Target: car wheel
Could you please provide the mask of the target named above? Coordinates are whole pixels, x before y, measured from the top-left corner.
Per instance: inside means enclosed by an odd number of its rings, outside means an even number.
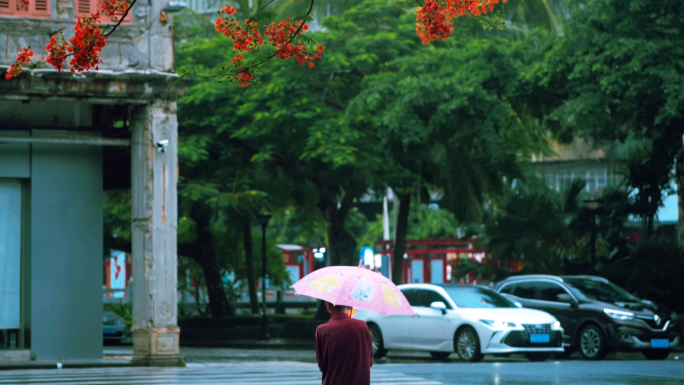
[[[545,361],[551,357],[551,353],[537,352],[534,352],[530,353],[526,353],[525,356],[529,361],[536,362],[541,362]]]
[[[480,362],[484,357],[480,350],[480,342],[476,332],[472,327],[465,327],[460,330],[455,339],[456,350],[461,360],[468,362]]]
[[[374,324],[370,324],[368,327],[370,332],[373,351],[373,358],[382,358],[387,355],[387,351],[384,347],[383,339],[382,334],[378,326]]]
[[[448,358],[451,354],[452,353],[446,352],[430,352],[430,356],[431,355],[433,359],[442,360],[444,360]]]
[[[595,325],[589,325],[582,329],[578,338],[580,352],[585,359],[590,360],[602,360],[607,354],[607,348],[605,339],[599,327]]]
[[[643,355],[649,360],[663,360],[667,358],[671,352],[667,349],[649,349],[643,351]]]

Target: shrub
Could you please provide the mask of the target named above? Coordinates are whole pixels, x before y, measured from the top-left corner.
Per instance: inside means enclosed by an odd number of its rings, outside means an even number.
[[[684,313],[684,301],[681,295],[684,291],[684,252],[673,242],[662,240],[647,240],[636,247],[629,257],[613,262],[603,271],[601,275],[641,298],[650,300],[662,306],[666,306],[677,313]]]

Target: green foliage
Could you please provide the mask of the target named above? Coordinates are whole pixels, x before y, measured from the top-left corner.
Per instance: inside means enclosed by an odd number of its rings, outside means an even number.
[[[112,191],[105,191],[103,202],[103,223],[104,257],[107,258],[111,257],[111,251],[116,250],[129,251],[131,238],[131,197],[130,190],[114,190]]]
[[[570,259],[584,259],[588,256],[581,253],[581,245],[576,242],[583,236],[577,231],[579,227],[581,193],[584,187],[585,182],[575,182],[559,194],[545,186],[535,185],[525,186],[514,189],[503,198],[499,210],[487,222],[485,229],[485,244],[493,257],[502,261],[502,265],[506,266],[515,259],[525,259],[525,271],[532,273],[561,274]]]
[[[424,204],[413,204],[409,216],[409,224],[407,236],[408,239],[447,238],[458,238],[458,232],[459,222],[453,212],[443,209],[433,209]]]
[[[326,55],[312,70],[290,62],[266,70],[264,85],[244,89],[230,84],[198,80],[186,90],[186,95],[179,103],[181,124],[202,132],[207,139],[201,136],[188,142],[188,151],[182,153],[198,167],[209,169],[212,162],[206,160],[211,148],[234,148],[244,152],[242,167],[264,175],[263,185],[253,183],[248,186],[261,186],[261,192],[270,187],[292,198],[282,200],[283,207],[296,206],[300,216],[306,215],[315,223],[326,223],[329,233],[326,241],[344,243],[348,254],[350,237],[344,224],[353,200],[362,196],[374,185],[382,186],[376,179],[384,163],[370,128],[361,130],[349,127],[344,120],[347,103],[360,90],[363,77],[378,70],[383,63],[403,53],[408,54],[415,43],[413,27],[408,23],[409,9],[397,2],[374,1],[326,21],[327,30],[314,37],[326,47]],[[230,59],[230,50],[220,50],[221,36],[208,41],[188,41],[179,47],[177,62],[191,70],[209,73],[220,68],[223,62]],[[312,225],[309,234],[320,232],[321,225]],[[237,192],[244,195],[244,190],[238,188]],[[297,219],[291,216],[282,220]],[[281,234],[285,239],[293,237]]]
[[[655,9],[648,0],[573,0],[568,2],[572,11],[571,22],[567,22],[562,36],[552,37],[541,47],[542,57],[529,69],[527,76],[531,83],[539,85],[538,92],[546,96],[545,103],[552,107],[543,123],[563,141],[570,141],[575,136],[594,138],[598,146],[615,141],[639,140],[649,147],[648,155],[639,163],[630,163],[628,187],[638,190],[638,214],[647,221],[648,234],[652,232],[652,222],[658,208],[662,203],[662,191],[668,189],[676,155],[681,154],[684,126],[684,71],[679,70],[684,60],[684,34],[681,19],[684,14],[684,3],[677,0],[661,1]]]
[[[623,287],[641,298],[653,301],[658,304],[666,306],[678,313],[684,313],[684,302],[676,293],[682,293],[684,289],[684,281],[680,278],[684,268],[684,252],[673,242],[655,239],[650,239],[640,244],[629,257],[614,261],[599,274]]]
[[[130,328],[132,325],[132,303],[124,303],[123,301],[120,303],[104,303],[104,311],[110,311],[118,315],[124,319],[126,325]]]
[[[174,38],[178,43],[182,43],[190,39],[210,39],[216,34],[215,27],[212,22],[208,17],[197,13],[188,7],[178,13],[173,15],[173,26]]]
[[[506,267],[515,259],[524,259],[525,263],[524,273],[563,274],[587,274],[599,271],[609,264],[630,254],[630,245],[625,227],[631,208],[627,194],[621,190],[607,190],[602,197],[604,203],[595,211],[588,210],[583,201],[587,197],[583,191],[585,186],[585,181],[576,181],[557,192],[544,185],[530,183],[519,186],[504,195],[496,209],[485,224],[483,246],[488,248],[493,258],[501,261],[501,266]],[[591,238],[592,214],[596,220],[596,261],[591,260]],[[492,270],[492,266],[480,268]]]
[[[522,176],[521,161],[527,160],[534,154],[545,151],[545,143],[540,140],[542,134],[534,124],[528,124],[524,104],[517,101],[521,92],[517,77],[521,61],[517,58],[516,45],[507,41],[463,38],[451,41],[447,47],[431,47],[392,61],[382,67],[382,71],[365,79],[365,88],[351,103],[346,117],[354,127],[373,126],[376,131],[375,138],[389,156],[387,176],[393,189],[401,193],[412,192],[425,196],[428,191],[442,190],[443,194],[441,205],[451,210],[463,221],[481,221],[482,207],[488,193],[495,194],[503,188],[504,177],[514,178]]]
[[[458,231],[459,223],[454,214],[448,210],[442,209],[433,209],[424,204],[415,204],[411,206],[408,221],[409,223],[407,235],[407,239],[446,238],[454,238],[458,237]],[[355,235],[359,248],[366,246],[375,247],[378,240],[381,240],[383,236],[382,219],[379,214],[374,221],[367,221],[363,216],[359,214],[361,218],[357,219]],[[354,223],[355,215],[350,217]],[[390,230],[392,230],[392,223],[390,223]]]
[[[267,229],[269,237],[275,239],[278,244],[295,244],[305,246],[319,246],[327,244],[326,223],[319,211],[302,209],[295,207],[290,207],[284,210],[276,212],[271,220]]]

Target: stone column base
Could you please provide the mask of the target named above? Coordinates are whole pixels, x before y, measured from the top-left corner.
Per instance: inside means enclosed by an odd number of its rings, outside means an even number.
[[[134,356],[133,357],[133,364],[144,366],[184,366],[184,362],[179,355],[179,328],[133,328],[132,331]]]

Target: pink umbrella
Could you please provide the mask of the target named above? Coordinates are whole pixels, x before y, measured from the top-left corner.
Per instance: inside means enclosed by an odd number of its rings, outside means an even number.
[[[383,314],[416,315],[402,293],[393,282],[380,274],[364,268],[360,263],[358,267],[348,266],[333,266],[320,269],[307,275],[292,286],[296,295],[302,295],[319,299],[329,302],[335,305],[342,305],[377,312]]]

